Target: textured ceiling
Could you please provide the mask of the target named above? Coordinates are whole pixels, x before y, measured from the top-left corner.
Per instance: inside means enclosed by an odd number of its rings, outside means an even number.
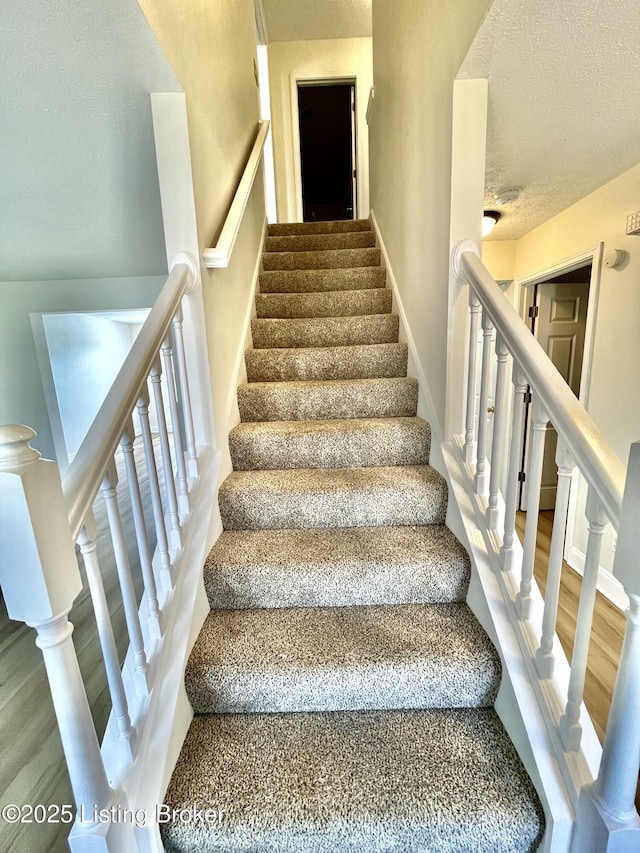
[[[639,82],[635,75],[640,65],[640,5],[635,0],[495,0],[469,52],[458,77],[489,77],[489,90],[485,204],[504,213],[490,239],[516,239],[640,161]],[[513,186],[523,187],[520,199],[503,207],[495,206],[495,190]]]
[[[372,17],[371,12],[372,0],[263,0],[268,38],[270,42],[318,39],[332,39],[362,37],[372,36]]]

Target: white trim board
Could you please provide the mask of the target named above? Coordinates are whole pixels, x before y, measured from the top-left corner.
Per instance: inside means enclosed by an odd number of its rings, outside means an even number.
[[[371,210],[370,218],[382,256],[384,266],[386,270],[388,282],[392,291],[394,308],[398,313],[400,321],[400,339],[407,343],[409,352],[408,375],[417,379],[419,387],[419,414],[429,422],[435,435],[432,439],[432,450],[439,443],[443,435],[441,425],[435,413],[435,407],[431,396],[426,378],[418,357],[415,343],[407,317],[399,292],[397,284],[385,245],[373,210]],[[424,407],[424,411],[420,411],[420,397]]]

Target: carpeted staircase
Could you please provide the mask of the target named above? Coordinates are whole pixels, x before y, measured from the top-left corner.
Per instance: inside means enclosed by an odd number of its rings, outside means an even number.
[[[186,687],[195,715],[165,798],[169,808],[216,809],[210,822],[177,820],[161,826],[166,851],[361,853],[372,851],[536,851],[545,822],[538,798],[493,707],[501,676],[499,656],[465,602],[470,573],[467,554],[444,524],[447,500],[446,481],[429,465],[430,427],[416,415],[418,384],[407,376],[407,346],[398,342],[398,318],[391,314],[391,296],[369,221],[270,226],[252,329],[254,348],[246,353],[248,383],[237,390],[242,422],[229,435],[234,471],[222,485],[218,497],[225,530],[206,560],[205,581],[211,610],[186,667]]]

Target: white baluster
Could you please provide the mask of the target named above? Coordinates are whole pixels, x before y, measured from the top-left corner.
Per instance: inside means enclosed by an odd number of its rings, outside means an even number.
[[[554,669],[553,642],[556,626],[561,579],[567,515],[572,471],[575,466],[574,460],[559,436],[556,451],[556,461],[558,468],[558,481],[551,544],[547,572],[543,621],[540,645],[536,653],[536,664],[541,677],[545,679],[552,677]]]
[[[591,487],[588,493],[585,512],[589,525],[589,532],[582,585],[577,618],[566,709],[560,721],[560,733],[563,744],[568,751],[579,750],[581,737],[580,708],[583,698],[591,630],[596,594],[601,546],[606,520],[602,506]]]
[[[137,742],[136,732],[131,723],[115,639],[102,579],[96,545],[96,531],[93,514],[85,519],[85,525],[78,540],[83,558],[94,610],[99,638],[118,732],[118,742],[126,759],[130,762],[134,759]]]
[[[178,376],[180,384],[183,413],[187,442],[187,449],[189,472],[192,477],[197,477],[198,470],[197,465],[197,453],[187,370],[184,344],[182,331],[183,323],[182,309],[179,307],[172,321],[174,343],[177,357]]]
[[[522,442],[524,411],[524,396],[527,386],[525,375],[514,360],[512,371],[513,395],[513,405],[509,462],[506,497],[505,502],[505,517],[503,543],[500,550],[502,570],[511,572],[514,554],[513,545],[515,533],[515,523],[519,486],[519,477],[522,461]]]
[[[182,546],[182,535],[173,470],[173,466],[169,442],[161,383],[161,370],[158,358],[151,369],[150,376],[154,397],[159,432],[161,455],[164,473],[165,492],[170,522],[170,537],[171,547],[176,550],[180,550]]]
[[[55,462],[41,460],[39,452],[28,446],[36,433],[28,427],[12,425],[0,427],[0,583],[9,617],[35,628],[37,635],[36,643],[42,652],[78,815],[82,823],[73,828],[75,833],[83,836],[84,849],[113,852],[124,849],[121,830],[119,849],[112,839],[113,824],[99,826],[91,819],[96,808],[109,810],[121,795],[110,788],[103,765],[98,742],[72,639],[73,626],[67,618],[73,602],[83,588],[70,531],[58,468]],[[129,841],[134,844],[133,831],[131,827]]]
[[[577,813],[576,828],[572,838],[571,853],[599,853],[603,850],[628,851],[640,849],[640,821],[634,805],[640,762],[640,727],[637,722],[640,705],[640,598],[640,540],[638,536],[638,520],[640,516],[640,442],[631,445],[624,494],[618,526],[618,537],[612,573],[623,585],[630,601],[625,632],[605,735],[598,779],[581,791]]]
[[[548,416],[538,400],[534,397],[532,411],[532,422],[533,434],[528,476],[527,513],[523,551],[522,572],[520,590],[516,598],[516,609],[519,619],[524,620],[529,619],[530,609],[530,595],[534,568],[538,521],[545,436],[548,420]]]
[[[153,572],[151,552],[149,546],[143,507],[134,455],[134,447],[135,433],[131,418],[121,438],[121,445],[123,452],[131,503],[132,513],[140,563],[148,609],[148,624],[150,636],[155,639],[161,638],[163,629],[155,579]]]
[[[479,409],[476,471],[474,482],[475,491],[477,495],[482,495],[487,491],[486,472],[486,444],[487,422],[487,408],[489,389],[489,379],[493,330],[493,326],[487,312],[483,310],[482,317],[483,341]]]
[[[176,392],[172,350],[168,336],[163,342],[161,349],[164,364],[166,381],[173,432],[173,437],[176,456],[179,504],[181,512],[186,515],[190,512],[189,493],[181,423],[179,415]]]
[[[468,369],[467,386],[465,442],[464,446],[465,462],[469,464],[473,463],[475,452],[475,421],[476,387],[477,358],[480,315],[480,304],[473,290],[470,287],[469,292],[470,322],[469,335]]]
[[[138,695],[146,695],[150,689],[148,667],[142,634],[136,598],[117,499],[117,475],[114,463],[107,469],[101,489],[105,502],[119,582],[122,595],[125,618],[134,660],[134,679]]]
[[[498,334],[496,342],[497,366],[492,444],[491,461],[491,468],[488,505],[486,515],[488,529],[493,530],[497,527],[498,501],[500,482],[502,451],[504,438],[505,421],[504,408],[504,393],[506,370],[506,365],[509,353],[502,336]]]
[[[171,570],[171,561],[169,553],[169,547],[160,492],[148,410],[148,396],[146,388],[144,388],[138,401],[137,408],[140,420],[153,513],[156,532],[157,546],[160,561],[159,574],[164,589],[171,590],[173,586]]]

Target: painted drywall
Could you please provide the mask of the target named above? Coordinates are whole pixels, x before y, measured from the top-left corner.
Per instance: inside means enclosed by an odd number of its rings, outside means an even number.
[[[375,98],[370,124],[370,177],[371,205],[382,233],[434,406],[433,419],[444,426],[446,385],[453,94],[453,79],[489,4],[487,0],[452,0],[446,3],[425,3],[421,0],[398,0],[392,4],[381,0],[373,0],[373,58]]]
[[[55,451],[30,320],[31,313],[52,311],[104,310],[122,308],[150,308],[166,279],[163,275],[153,277],[56,281],[8,282],[0,283],[0,365],[0,424],[23,423],[35,429],[38,435],[33,444],[45,458],[55,458]]]
[[[140,4],[185,93],[199,254],[216,243],[255,138],[259,116],[259,94],[254,72],[257,41],[253,0],[236,0],[232,3],[178,0],[140,0]],[[260,171],[249,199],[229,269],[203,270],[202,291],[213,396],[217,448],[226,449],[229,417],[229,388],[235,386],[238,358],[244,344],[243,330],[250,303],[255,269],[259,256],[265,216],[263,179]]]
[[[177,90],[176,78],[158,46],[135,0],[76,0],[66,3],[45,3],[27,0],[2,6],[2,50],[0,54],[0,77],[2,81],[2,155],[0,162],[0,281],[39,280],[152,275],[166,273],[166,266],[149,97],[150,90]]]
[[[491,273],[496,281],[511,281],[515,275],[515,266],[517,245],[518,241],[512,240],[507,241],[484,241],[482,244],[482,259],[483,263]]]
[[[346,38],[342,39],[310,40],[270,43],[268,47],[270,88],[276,182],[278,222],[293,222],[302,220],[300,180],[294,149],[296,136],[294,124],[297,120],[297,104],[291,95],[295,92],[296,80],[322,80],[334,78],[356,79],[357,147],[357,167],[360,178],[358,182],[358,216],[365,218],[369,215],[369,146],[366,113],[372,79],[372,38]]]

